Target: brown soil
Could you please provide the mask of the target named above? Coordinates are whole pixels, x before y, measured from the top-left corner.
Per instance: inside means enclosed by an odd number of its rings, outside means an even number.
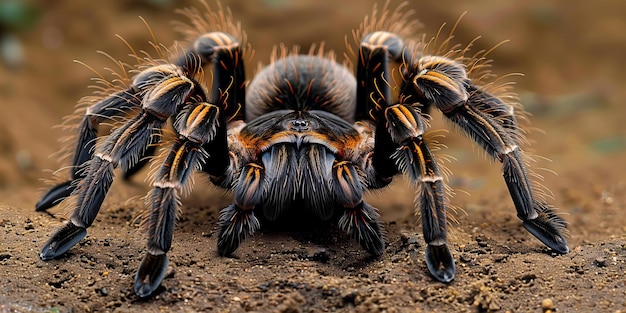
[[[216,255],[215,223],[219,209],[229,203],[230,195],[210,186],[199,176],[194,191],[184,202],[183,213],[175,233],[169,272],[156,296],[142,301],[132,291],[133,276],[144,252],[144,240],[136,222],[143,207],[141,197],[150,187],[140,176],[130,183],[116,182],[87,238],[58,260],[42,262],[37,254],[50,233],[64,221],[63,208],[50,209],[50,214],[34,212],[33,206],[47,186],[39,178],[51,178],[50,170],[64,165],[49,157],[60,148],[57,140],[65,133],[56,127],[80,97],[88,95],[92,72],[71,61],[76,58],[99,69],[112,63],[94,52],[99,49],[123,59],[129,51],[113,34],[120,34],[135,46],[148,49],[149,34],[137,16],[145,17],[161,42],[172,42],[178,36],[166,21],[182,18],[172,13],[172,6],[161,7],[138,1],[50,1],[36,5],[41,13],[35,26],[17,33],[23,45],[23,60],[20,66],[0,68],[0,233],[0,312],[263,311],[297,312],[301,311],[472,312],[479,311],[540,312],[544,311],[626,312],[626,177],[626,141],[623,57],[626,51],[625,2],[609,1],[598,4],[587,1],[547,2],[538,0],[510,2],[422,1],[416,10],[431,37],[443,22],[454,23],[464,10],[468,12],[455,33],[460,43],[482,34],[476,49],[491,47],[507,38],[511,40],[489,55],[495,59],[495,73],[523,72],[526,76],[516,78],[516,89],[532,118],[533,127],[544,130],[529,132],[533,151],[551,160],[541,158],[533,164],[569,224],[571,254],[556,256],[523,229],[500,176],[499,164],[486,161],[467,139],[453,131],[446,135],[444,153],[457,159],[446,164],[453,173],[449,183],[457,192],[450,202],[461,209],[452,215],[459,221],[451,227],[450,243],[458,266],[456,279],[450,284],[437,283],[429,275],[424,262],[421,231],[412,212],[413,191],[400,179],[382,192],[370,194],[367,199],[380,209],[389,236],[385,255],[374,260],[343,234],[324,226],[302,231],[287,229],[265,229],[243,244],[230,259]],[[254,1],[226,1],[242,24],[257,52],[254,60],[267,63],[273,43],[301,44],[306,52],[312,42],[326,41],[327,47],[343,52],[343,36],[352,30],[372,8],[371,3],[348,1]],[[452,128],[435,116],[433,129]]]

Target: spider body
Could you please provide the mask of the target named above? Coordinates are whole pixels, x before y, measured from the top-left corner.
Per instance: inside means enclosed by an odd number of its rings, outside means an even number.
[[[90,104],[77,128],[77,140],[72,166],[71,179],[52,188],[35,207],[44,211],[71,194],[76,201],[70,220],[50,237],[39,255],[45,261],[60,256],[82,239],[93,222],[111,185],[117,166],[129,177],[147,163],[160,162],[152,180],[153,187],[147,198],[148,214],[146,218],[147,250],[135,277],[135,292],[142,297],[151,295],[161,283],[168,264],[167,253],[171,247],[176,214],[181,206],[180,198],[194,172],[205,173],[214,185],[234,190],[234,202],[222,210],[219,217],[218,254],[229,255],[248,237],[261,227],[260,215],[273,221],[288,210],[306,210],[323,220],[334,220],[337,226],[352,237],[370,254],[378,256],[384,252],[385,242],[377,210],[362,199],[365,191],[386,186],[399,172],[409,178],[417,190],[417,209],[421,215],[424,235],[426,265],[438,281],[450,282],[455,276],[454,260],[447,245],[446,188],[443,175],[424,135],[427,129],[428,110],[437,109],[466,132],[495,159],[503,163],[504,178],[523,226],[556,252],[567,253],[568,247],[562,235],[566,224],[548,205],[534,196],[520,144],[523,139],[512,107],[471,80],[463,63],[450,58],[423,54],[418,42],[406,42],[396,33],[413,26],[402,6],[392,12],[385,11],[386,21],[366,22],[357,34],[356,76],[347,67],[336,62],[332,53],[282,54],[259,72],[247,87],[245,76],[242,36],[227,13],[210,11],[207,15],[186,11],[194,27],[205,25],[193,35],[194,41],[186,51],[168,61],[148,60],[153,64],[141,67],[125,89],[114,90]],[[96,145],[99,123],[125,114],[135,114]],[[161,133],[170,119],[176,136],[161,159],[154,157],[155,147],[161,143]],[[206,87],[202,82],[204,69],[212,71],[212,84]],[[402,78],[395,88],[389,83],[394,67]]]

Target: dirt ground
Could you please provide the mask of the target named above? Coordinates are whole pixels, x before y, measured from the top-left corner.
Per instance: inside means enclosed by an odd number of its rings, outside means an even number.
[[[216,221],[219,210],[230,202],[231,195],[208,185],[203,177],[197,177],[195,190],[184,200],[183,213],[175,232],[168,273],[155,297],[140,301],[131,290],[134,274],[146,246],[137,222],[149,184],[140,176],[129,182],[116,182],[87,237],[60,259],[43,263],[37,254],[50,233],[66,219],[62,207],[52,208],[49,213],[34,213],[34,205],[49,185],[41,180],[53,178],[51,172],[65,165],[51,157],[61,146],[57,139],[68,134],[56,127],[81,96],[88,95],[92,72],[72,60],[84,61],[98,70],[113,64],[95,51],[100,50],[127,61],[128,48],[114,35],[119,34],[136,47],[148,49],[149,34],[139,16],[145,17],[160,41],[169,43],[180,37],[171,28],[170,20],[183,18],[172,11],[197,2],[135,1],[65,1],[25,2],[37,11],[32,24],[17,28],[0,28],[21,42],[20,60],[0,66],[0,312],[202,312],[206,311],[313,312],[329,311],[382,312],[626,312],[626,136],[624,99],[626,78],[622,60],[626,52],[626,2],[615,0],[598,4],[587,1],[427,1],[410,2],[430,38],[444,21],[452,25],[464,11],[468,12],[455,33],[457,41],[466,43],[481,34],[476,49],[487,49],[506,39],[511,40],[491,53],[496,74],[525,73],[515,77],[516,90],[531,116],[533,130],[529,134],[533,152],[544,157],[532,165],[544,178],[543,183],[554,195],[552,202],[569,223],[569,255],[554,255],[522,228],[502,179],[500,165],[489,161],[464,137],[451,130],[442,141],[449,147],[441,152],[455,158],[445,164],[453,173],[448,182],[457,193],[450,202],[460,210],[451,213],[459,222],[451,225],[450,245],[457,264],[457,278],[448,285],[430,278],[423,259],[424,245],[417,219],[413,214],[413,192],[400,177],[386,190],[368,195],[367,200],[380,209],[388,234],[388,246],[383,256],[372,260],[358,245],[329,225],[298,225],[289,228],[264,229],[242,245],[231,259],[216,255]],[[357,26],[374,5],[372,1],[236,1],[224,1],[242,23],[257,53],[253,61],[267,63],[272,46],[277,43],[300,44],[306,52],[310,44],[326,41],[326,46],[342,53],[344,36]],[[433,129],[454,129],[439,116],[434,116]]]

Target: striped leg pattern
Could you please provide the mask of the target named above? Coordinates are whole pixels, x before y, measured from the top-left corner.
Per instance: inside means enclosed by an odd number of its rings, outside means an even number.
[[[428,105],[433,105],[466,133],[493,158],[503,163],[503,176],[519,217],[528,231],[557,253],[568,253],[569,249],[564,234],[567,223],[553,211],[550,206],[535,197],[520,144],[522,136],[514,114],[513,107],[505,103],[501,99],[474,85],[460,64],[444,57],[422,56],[410,61],[406,75],[403,97],[417,100]]]
[[[401,172],[412,181],[417,189],[418,209],[421,213],[424,238],[427,244],[426,255],[426,263],[432,275],[439,281],[448,282],[453,280],[455,273],[455,265],[454,260],[447,246],[446,229],[445,185],[437,163],[423,138],[425,124],[418,106],[405,100],[410,99],[401,93],[399,103],[394,104],[390,102],[391,92],[389,85],[389,62],[401,62],[407,58],[405,45],[398,36],[387,32],[375,32],[366,35],[362,40],[357,78],[359,85],[358,95],[365,101],[369,101],[369,106],[360,108],[360,118],[373,120],[376,124],[375,145],[371,163],[376,177],[373,178],[377,187],[386,185],[396,173]]]
[[[198,55],[202,57],[202,62],[211,62],[214,79],[212,89],[208,97],[198,94],[190,98],[176,118],[173,126],[179,135],[156,174],[152,190],[148,196],[149,216],[147,223],[147,232],[148,236],[147,251],[136,273],[134,287],[136,294],[141,297],[149,297],[159,287],[165,275],[168,263],[167,254],[171,247],[177,211],[180,209],[180,192],[187,187],[191,174],[196,171],[206,172],[212,177],[224,181],[228,185],[234,180],[229,175],[230,160],[226,138],[227,132],[227,120],[238,114],[240,103],[243,99],[245,77],[237,69],[242,69],[240,45],[234,37],[225,33],[216,32],[203,35],[196,42],[192,51],[187,53],[187,59]],[[177,61],[181,64],[187,61]]]

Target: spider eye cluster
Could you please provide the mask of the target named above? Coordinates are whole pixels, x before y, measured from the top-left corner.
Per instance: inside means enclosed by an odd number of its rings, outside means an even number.
[[[303,119],[296,119],[291,121],[291,130],[298,131],[298,132],[305,131],[309,129],[309,122]]]

